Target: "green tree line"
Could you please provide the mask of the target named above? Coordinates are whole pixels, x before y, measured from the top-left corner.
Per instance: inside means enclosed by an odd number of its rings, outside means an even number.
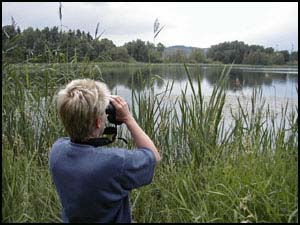
[[[139,39],[126,43],[122,46],[118,47],[111,40],[104,38],[100,40],[97,38],[93,38],[89,32],[77,30],[60,31],[57,26],[50,28],[46,27],[41,30],[30,27],[22,31],[12,25],[8,25],[3,27],[2,28],[2,59],[3,61],[15,63],[27,61],[36,62],[52,62],[52,58],[60,62],[69,62],[73,60],[82,61],[87,58],[89,60],[102,62],[111,61],[116,61],[127,62],[134,61],[147,62],[151,59],[151,62],[162,62],[162,53],[165,47],[160,43],[155,47],[153,43],[143,41]]]
[[[180,63],[184,62],[193,63],[226,63],[244,64],[267,65],[298,64],[298,52],[276,51],[272,48],[267,48],[257,45],[248,45],[242,42],[237,41],[231,42],[226,42],[211,46],[205,55],[203,49],[193,48],[189,54],[181,50],[177,50],[167,54],[164,51],[166,47],[162,43],[158,43],[156,46],[152,43],[143,41],[139,39],[128,42],[121,46],[117,46],[110,40],[106,38],[93,38],[89,32],[74,30],[62,31],[56,26],[51,28],[47,27],[41,30],[30,27],[21,31],[20,28],[13,25],[7,25],[2,27],[2,62],[17,63],[27,61],[39,63],[48,62],[55,62],[59,63],[88,60],[102,62],[118,61],[121,62],[137,62],[168,63]]]
[[[248,45],[243,42],[234,41],[232,42],[226,42],[211,46],[208,52],[207,57],[212,59],[214,61],[219,61],[226,64],[229,63],[243,64],[266,65],[273,65],[294,64],[298,64],[298,51],[291,52],[291,55],[288,50],[279,51],[275,51],[272,47],[264,48],[263,46],[255,45]]]

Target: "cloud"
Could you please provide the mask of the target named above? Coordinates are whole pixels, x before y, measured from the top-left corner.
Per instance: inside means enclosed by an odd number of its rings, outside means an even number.
[[[156,39],[156,43],[161,42],[166,46],[175,45],[183,45],[201,47],[205,47],[222,42],[237,40],[247,42],[264,43],[264,45],[273,45],[275,40],[280,45],[289,42],[295,42],[296,30],[298,33],[298,3],[273,2],[257,3],[234,3],[230,3],[212,2],[214,3],[191,2],[187,3],[183,2],[63,2],[63,24],[73,30],[79,29],[88,32],[93,36],[98,22],[100,23],[100,32],[105,30],[103,37],[110,38],[116,45],[122,45],[126,42],[139,38],[145,41],[153,41],[153,22],[158,17],[161,24],[166,26]],[[2,25],[11,24],[11,17],[12,15],[22,30],[30,26],[39,28],[60,26],[58,11],[59,2],[4,2],[2,5]],[[299,46],[297,41],[294,46]]]

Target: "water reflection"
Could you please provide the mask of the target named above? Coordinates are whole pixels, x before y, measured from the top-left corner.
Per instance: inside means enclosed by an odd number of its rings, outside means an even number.
[[[40,81],[36,85],[43,87],[45,80],[45,72],[47,72],[49,81],[53,80],[49,76],[58,76],[52,81],[60,80],[59,85],[66,83],[71,79],[89,76],[92,70],[101,72],[94,72],[95,79],[102,80],[106,83],[113,92],[116,91],[120,94],[126,94],[130,99],[132,90],[139,92],[153,90],[157,93],[164,91],[167,82],[174,82],[172,95],[177,96],[181,94],[181,90],[185,89],[189,82],[183,65],[156,65],[134,64],[122,66],[108,65],[98,65],[88,66],[76,64],[75,65],[59,64],[52,68],[48,68],[47,65],[35,66],[27,70],[32,77],[36,76],[35,80]],[[229,94],[251,94],[254,87],[261,87],[265,96],[273,96],[294,98],[298,99],[298,94],[296,88],[298,85],[298,74],[294,72],[290,74],[288,68],[285,73],[272,72],[269,67],[267,72],[262,72],[260,67],[260,71],[232,68],[229,74],[229,81],[226,89]],[[204,95],[209,96],[212,91],[214,86],[222,73],[225,67],[187,66],[196,92],[198,87],[198,78],[201,82],[201,88]],[[16,75],[25,74],[26,69],[21,67],[18,71]],[[188,86],[187,92],[191,91]],[[22,77],[26,83],[25,76]],[[162,79],[155,79],[159,77]]]
[[[165,101],[173,103],[179,118],[181,117],[179,107],[175,100],[182,92],[182,90],[186,90],[187,101],[192,93],[184,66],[180,65],[158,65],[148,66],[138,65],[114,66],[106,66],[94,65],[94,67],[88,68],[78,65],[71,67],[68,65],[58,65],[54,68],[41,67],[40,65],[28,70],[31,77],[37,76],[31,79],[30,86],[36,90],[44,90],[45,82],[45,76],[48,76],[47,81],[53,89],[53,93],[60,87],[68,82],[72,79],[86,77],[90,77],[90,71],[98,67],[100,71],[94,73],[95,79],[104,81],[109,87],[113,94],[118,94],[124,97],[128,102],[132,106],[132,89],[137,93],[141,93],[153,90],[155,95],[164,91],[168,82],[173,84],[171,93]],[[283,105],[289,100],[289,110],[298,105],[298,92],[295,87],[298,87],[298,74],[265,72],[258,72],[234,68],[230,70],[228,84],[226,88],[227,93],[225,101],[224,110],[222,115],[227,127],[231,124],[231,109],[236,111],[238,108],[237,98],[239,98],[243,107],[247,111],[251,103],[251,95],[255,87],[261,87],[262,93],[266,100],[266,104],[275,109],[276,113],[280,114],[282,104]],[[209,101],[212,91],[224,68],[220,67],[187,66],[191,77],[195,91],[198,92],[198,79],[200,79],[202,93],[204,97],[204,102]],[[16,76],[21,75],[22,82],[26,83],[25,76],[26,69],[21,68],[16,72]],[[57,77],[52,79],[52,75]],[[40,95],[47,94],[43,92]],[[158,79],[154,78],[161,77]]]
[[[180,94],[181,90],[178,89],[184,89],[188,81],[185,69],[183,66],[171,65],[173,66],[143,66],[133,66],[110,68],[102,67],[102,73],[104,81],[107,83],[111,90],[118,89],[122,86],[130,90],[134,89],[135,91],[139,92],[153,88],[158,92],[162,91],[164,89],[166,82],[170,82],[175,81],[176,89],[173,94]],[[287,92],[290,98],[297,98],[298,96],[296,89],[296,86],[298,86],[298,74],[262,72],[254,72],[244,71],[240,69],[232,69],[229,74],[229,81],[226,90],[232,93],[241,92],[251,92],[252,88],[260,86],[267,95],[272,95],[269,88],[277,90],[277,96],[287,97]],[[221,67],[211,68],[195,66],[189,66],[188,69],[195,87],[196,89],[199,75],[200,77],[202,90],[208,95],[212,92],[213,86],[219,78],[223,70]],[[153,79],[157,75],[163,79]],[[292,93],[290,89],[295,89]]]

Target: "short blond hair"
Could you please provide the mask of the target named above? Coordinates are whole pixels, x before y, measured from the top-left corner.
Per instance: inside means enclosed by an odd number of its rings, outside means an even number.
[[[88,79],[78,79],[74,80],[67,84],[65,88],[60,90],[56,96],[58,113],[61,120],[68,134],[72,140],[79,141],[84,141],[91,135],[95,128],[95,121],[98,117],[103,115],[105,112],[105,110],[109,103],[109,96],[110,92],[106,84],[101,82]]]

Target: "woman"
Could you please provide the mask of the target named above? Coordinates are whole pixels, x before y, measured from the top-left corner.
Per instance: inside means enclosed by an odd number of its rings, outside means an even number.
[[[53,145],[49,157],[49,164],[52,178],[61,201],[62,207],[62,222],[131,222],[131,214],[129,198],[129,194],[131,190],[151,183],[153,177],[155,165],[160,161],[160,154],[152,141],[136,122],[129,110],[127,103],[122,97],[111,95],[107,87],[104,83],[88,79],[78,79],[70,82],[64,89],[60,90],[57,96],[57,107],[60,118],[69,136],[66,138],[59,138]],[[110,101],[116,109],[116,120],[125,124],[130,132],[137,148],[134,150],[110,147],[95,147],[89,144],[89,140],[100,137],[103,132],[107,118],[105,111]]]

